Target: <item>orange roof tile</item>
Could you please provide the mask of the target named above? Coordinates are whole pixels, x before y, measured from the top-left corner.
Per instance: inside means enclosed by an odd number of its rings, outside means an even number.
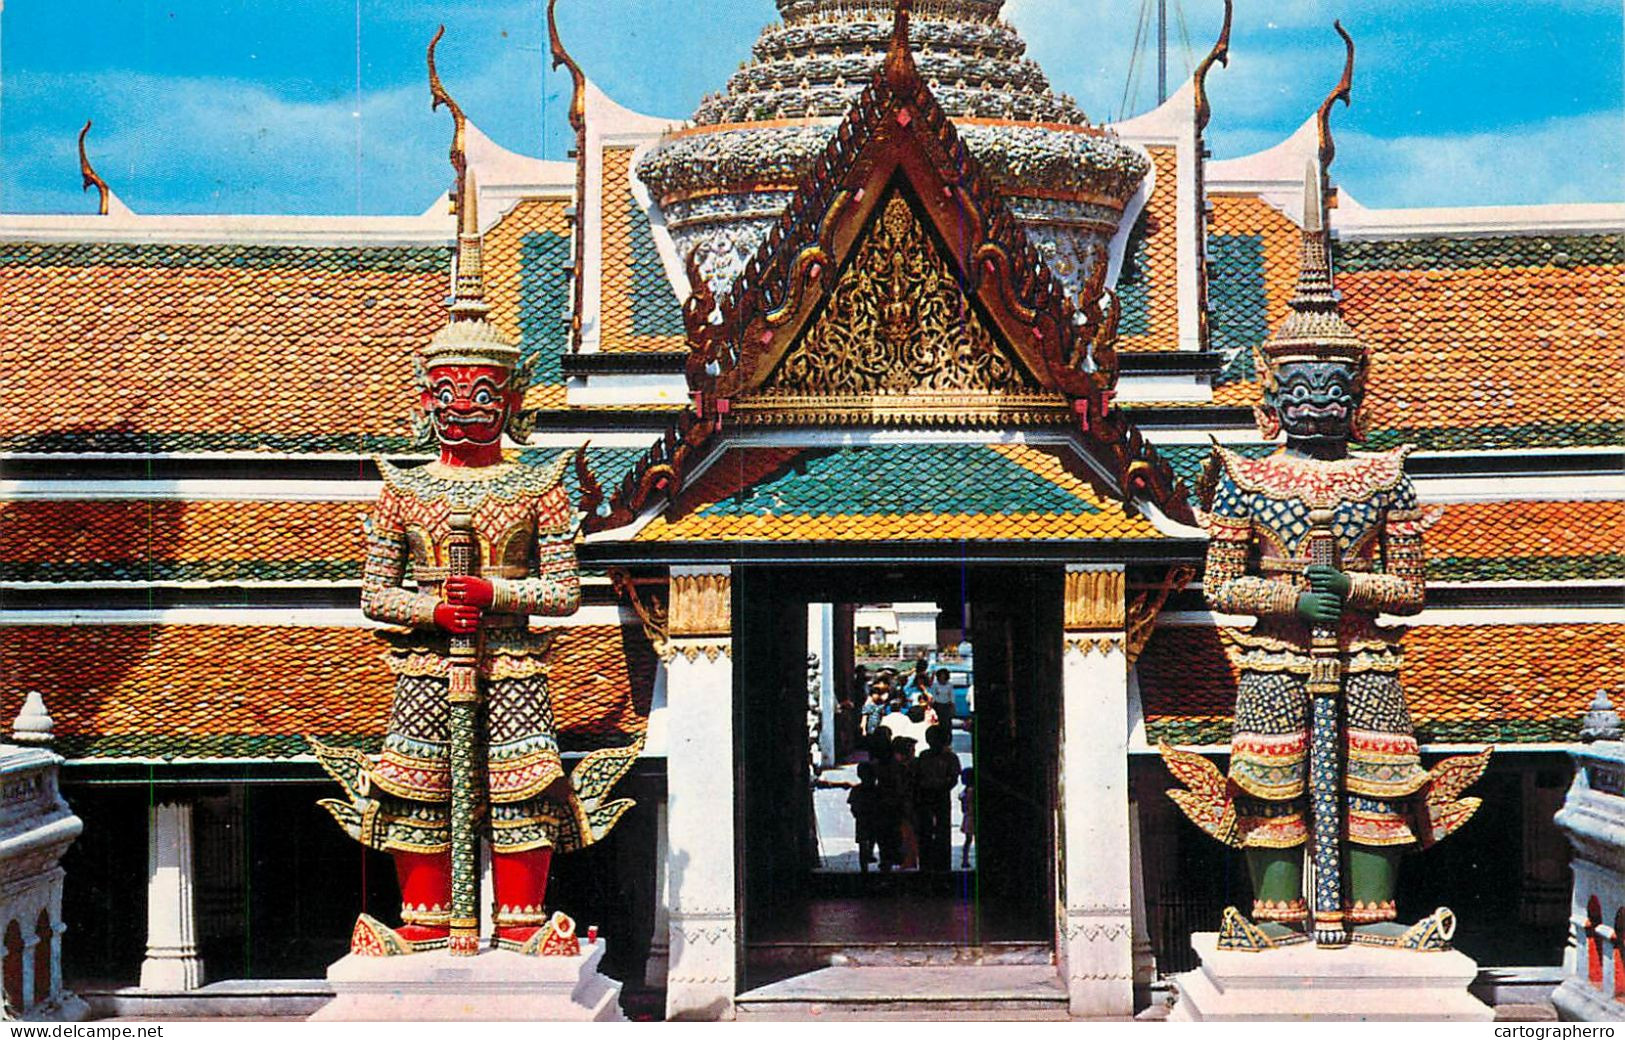
[[[1417,626],[1406,632],[1403,680],[1419,738],[1425,742],[1472,741],[1503,742],[1573,740],[1581,717],[1598,689],[1618,689],[1625,684],[1625,624],[1523,625]],[[1150,740],[1190,743],[1227,742],[1238,673],[1232,652],[1220,629],[1203,626],[1166,626],[1157,630],[1138,662],[1138,678]]]
[[[285,757],[305,753],[304,737],[368,741],[383,736],[393,687],[378,634],[362,628],[198,626],[86,626],[14,626],[0,644],[0,711],[16,714],[27,691],[40,691],[54,719],[58,748],[73,757]],[[619,625],[557,628],[548,680],[561,744],[579,749],[642,733],[647,721],[656,661],[642,633]]]
[[[686,340],[679,303],[665,275],[648,228],[648,217],[632,194],[629,171],[632,147],[610,147],[603,150],[601,226],[602,262],[600,315],[601,349],[607,352],[685,352]]]
[[[312,248],[8,243],[0,246],[0,367],[12,375],[0,389],[0,445],[13,450],[371,450],[404,445],[411,402],[411,355],[444,319],[449,251],[441,248]]]
[[[1155,185],[1140,220],[1142,227],[1135,232],[1144,238],[1130,260],[1140,269],[1126,282],[1120,280],[1119,289],[1123,294],[1124,318],[1117,349],[1124,352],[1178,349],[1178,309],[1177,218],[1178,204],[1177,153],[1173,147],[1149,147],[1154,166]]]

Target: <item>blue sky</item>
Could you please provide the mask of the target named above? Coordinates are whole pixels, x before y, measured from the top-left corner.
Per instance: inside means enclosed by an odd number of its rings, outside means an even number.
[[[422,52],[437,22],[449,25],[440,53],[442,76],[474,122],[509,149],[561,159],[568,145],[565,78],[548,71],[543,0],[8,0],[0,14],[0,211],[89,212],[95,200],[79,191],[74,135],[87,117],[96,120],[90,143],[96,167],[137,212],[318,213],[417,213],[446,187],[448,116],[430,112]],[[1211,147],[1219,159],[1249,153],[1279,141],[1306,118],[1340,72],[1341,46],[1329,24],[1341,16],[1361,48],[1354,107],[1337,115],[1340,148],[1334,178],[1367,207],[1625,200],[1625,20],[1617,0],[1239,0],[1231,66],[1213,73]],[[777,18],[770,0],[560,0],[560,24],[573,53],[604,91],[632,109],[683,118],[745,58],[760,26]],[[1154,100],[1154,56],[1144,59],[1137,93],[1124,100],[1141,0],[1010,0],[1005,10],[1057,87],[1076,96],[1097,123],[1145,110]],[[1187,67],[1183,36],[1199,58],[1218,30],[1221,0],[1168,0],[1174,18],[1171,81],[1181,80]]]

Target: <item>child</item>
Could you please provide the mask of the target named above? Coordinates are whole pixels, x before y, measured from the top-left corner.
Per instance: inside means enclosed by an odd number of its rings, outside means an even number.
[[[867,873],[875,857],[876,847],[881,837],[881,818],[883,810],[881,803],[881,794],[877,781],[877,769],[873,763],[863,762],[858,767],[859,784],[850,790],[847,801],[854,820],[860,868],[860,872]]]

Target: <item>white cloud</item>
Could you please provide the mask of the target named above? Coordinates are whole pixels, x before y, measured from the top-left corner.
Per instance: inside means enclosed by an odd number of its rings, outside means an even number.
[[[1534,125],[1487,133],[1381,138],[1357,131],[1338,135],[1338,157],[1334,175],[1359,202],[1370,207],[1399,207],[1515,204],[1529,201],[1529,185],[1540,185],[1540,201],[1553,203],[1625,201],[1625,116],[1613,111],[1556,118]]]

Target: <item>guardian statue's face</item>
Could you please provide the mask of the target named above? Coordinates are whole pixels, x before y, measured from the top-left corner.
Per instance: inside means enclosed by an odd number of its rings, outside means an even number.
[[[432,423],[436,436],[443,445],[474,444],[481,445],[499,443],[508,419],[519,406],[519,393],[512,388],[512,372],[498,365],[446,365],[429,368],[427,375],[427,385],[420,396],[420,404]]]
[[[1266,391],[1265,405],[1274,411],[1288,440],[1313,443],[1348,442],[1354,433],[1356,414],[1364,398],[1356,368],[1345,363],[1329,361],[1295,361],[1283,363],[1277,371],[1273,387]]]

